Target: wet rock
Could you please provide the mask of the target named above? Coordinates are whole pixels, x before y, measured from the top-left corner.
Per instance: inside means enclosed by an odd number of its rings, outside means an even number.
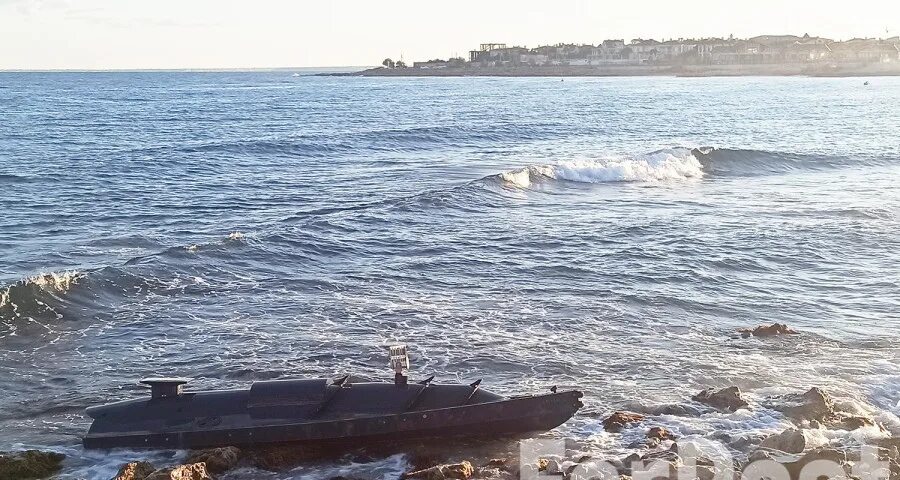
[[[46,477],[60,470],[61,466],[61,462],[65,459],[65,455],[52,452],[44,452],[36,450],[30,450],[22,452],[0,453],[0,480],[10,480],[33,479]]]
[[[676,438],[674,434],[666,428],[657,426],[649,429],[646,435],[649,439],[655,439],[660,441],[671,440],[675,440]]]
[[[748,463],[764,460],[774,460],[771,454],[769,451],[757,449],[748,456]]]
[[[839,419],[839,427],[845,430],[854,430],[860,428],[868,427],[877,426],[876,422],[872,419],[867,417],[859,416],[850,416]]]
[[[410,478],[426,480],[440,480],[447,479],[468,480],[474,473],[474,469],[471,463],[467,461],[464,461],[459,463],[434,466],[426,469],[412,472],[405,474],[402,478]]]
[[[614,432],[619,432],[627,425],[643,421],[645,417],[638,413],[622,411],[616,411],[602,422],[603,426],[606,431],[616,433]]]
[[[704,465],[698,465],[694,468],[696,468],[697,480],[714,480],[716,475],[716,471],[713,467]]]
[[[625,475],[632,475],[632,468],[636,466],[636,462],[638,462],[642,460],[640,455],[636,453],[632,453],[624,458],[618,463],[613,462],[620,474]]]
[[[547,475],[564,475],[564,469],[557,460],[553,459],[548,459],[541,469],[539,465],[539,471],[543,471]],[[543,461],[544,459],[540,459]]]
[[[494,458],[485,463],[485,467],[497,468],[501,468],[506,466],[510,459],[504,458]]]
[[[213,477],[210,475],[204,463],[189,464],[181,465],[171,468],[164,468],[155,471],[145,478],[145,480],[212,480]]]
[[[771,337],[781,335],[790,335],[799,334],[800,332],[793,330],[785,324],[775,323],[771,325],[760,325],[752,329],[748,328],[737,330],[745,338],[752,336],[761,337]]]
[[[766,438],[760,443],[760,448],[782,451],[786,453],[801,453],[807,448],[807,439],[804,431],[792,428],[784,431],[778,434],[773,435]]]
[[[653,452],[646,454],[639,459],[643,461],[643,467],[647,470],[656,468],[656,462],[664,462],[667,466],[667,473],[663,475],[664,478],[677,479],[678,468],[684,464],[676,450],[669,449],[661,451]],[[635,464],[631,464],[630,474],[635,476],[638,472],[634,468],[642,468]],[[646,474],[641,475],[646,477]]]
[[[832,448],[819,448],[809,452],[793,462],[782,462],[787,469],[792,479],[798,479],[801,471],[806,465],[814,461],[821,460],[826,460],[841,466],[845,472],[849,473],[849,465],[846,453]]]
[[[191,452],[186,461],[188,464],[199,463],[205,463],[208,471],[213,474],[218,474],[226,472],[236,466],[240,459],[241,451],[235,447],[222,447]]]
[[[263,470],[276,471],[289,469],[295,467],[301,463],[321,458],[324,455],[322,449],[306,446],[300,446],[287,444],[254,449],[246,452],[246,457],[252,465]]]
[[[657,460],[661,460],[677,466],[683,464],[682,460],[678,454],[676,449],[674,450],[670,449],[661,451],[653,452],[648,453],[641,457],[644,462],[648,462]]]
[[[131,462],[124,465],[120,468],[117,474],[112,480],[144,480],[156,470],[150,462],[142,461],[138,461],[134,462]]]
[[[802,394],[791,394],[774,397],[775,403],[771,406],[794,420],[802,420],[823,422],[827,422],[836,417],[836,413],[833,400],[826,392],[816,387],[814,387]]]
[[[642,410],[649,414],[658,416],[663,415],[668,415],[690,417],[701,416],[702,411],[694,407],[682,404],[665,404],[663,405],[659,405],[648,407]]]
[[[711,389],[704,390],[692,397],[692,400],[711,406],[720,410],[735,411],[742,408],[746,408],[750,405],[745,401],[739,388],[734,386],[715,391]]]

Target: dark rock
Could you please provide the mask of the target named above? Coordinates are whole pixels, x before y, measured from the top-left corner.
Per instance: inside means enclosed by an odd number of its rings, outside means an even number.
[[[483,466],[487,467],[500,468],[506,466],[509,460],[510,459],[504,458],[492,458]]]
[[[124,465],[120,468],[117,474],[112,480],[144,480],[156,470],[150,462],[142,461],[138,461],[134,462],[131,462]]]
[[[459,463],[434,466],[429,468],[404,474],[403,478],[412,478],[426,480],[440,480],[447,479],[468,480],[474,473],[474,469],[470,462],[464,461]]]
[[[60,470],[61,466],[61,462],[65,459],[65,455],[52,452],[44,452],[36,450],[30,450],[22,452],[0,453],[0,480],[14,480],[33,479],[46,477]]]
[[[761,450],[757,449],[748,456],[748,462],[750,463],[763,460],[773,460],[772,454],[765,450]]]
[[[676,450],[675,451],[671,450],[666,450],[648,453],[640,458],[645,462],[660,460],[665,461],[674,465],[680,465],[683,463],[681,459]]]
[[[619,432],[627,425],[640,422],[644,420],[644,415],[632,412],[616,411],[602,422],[603,426],[606,431],[613,432]]]
[[[848,417],[841,418],[839,422],[839,427],[845,430],[854,430],[859,428],[875,426],[878,424],[872,419],[867,417],[859,416],[846,416]]]
[[[241,451],[235,447],[222,447],[191,452],[186,461],[187,464],[201,463],[205,463],[208,471],[213,474],[221,474],[233,468],[237,464],[240,459]]]
[[[324,452],[319,448],[286,444],[284,445],[270,446],[253,449],[245,452],[247,458],[252,465],[263,470],[276,471],[289,469],[295,467],[301,463],[322,458]]]
[[[781,335],[789,335],[798,334],[800,333],[792,329],[785,324],[775,323],[771,325],[760,325],[751,329],[741,329],[737,331],[745,338],[750,336],[763,337],[771,337]]]
[[[145,480],[212,480],[213,477],[208,472],[204,463],[189,464],[181,465],[171,468],[165,468],[157,470],[145,477]]]
[[[694,407],[688,405],[678,404],[666,404],[664,405],[660,405],[647,408],[647,413],[654,415],[663,415],[684,416],[693,417],[702,415],[702,411]]]
[[[714,480],[716,475],[716,471],[714,467],[703,465],[696,465],[697,480]]]
[[[683,461],[676,451],[671,450],[666,450],[649,453],[640,458],[648,469],[656,462],[660,461],[668,464],[668,471],[664,478],[677,479],[678,468],[683,465]],[[636,473],[632,467],[632,476]]]
[[[425,448],[423,447],[407,453],[407,461],[413,471],[418,471],[425,470],[438,465],[446,463],[448,459],[447,454],[431,448]]]
[[[621,475],[626,475],[630,476],[632,473],[632,467],[636,465],[634,463],[642,460],[640,455],[636,453],[632,453],[626,457],[621,460],[617,466],[617,469]]]
[[[807,440],[804,431],[792,428],[784,431],[778,434],[773,435],[766,438],[760,443],[760,448],[782,451],[786,453],[801,453],[807,448]]]
[[[675,435],[670,431],[663,427],[653,427],[648,430],[646,436],[650,439],[656,439],[661,441],[670,440],[675,440]]]
[[[750,405],[743,399],[740,389],[736,386],[732,386],[716,391],[709,389],[704,390],[692,397],[692,400],[708,405],[721,410],[732,411],[732,412],[742,408],[746,408]]]

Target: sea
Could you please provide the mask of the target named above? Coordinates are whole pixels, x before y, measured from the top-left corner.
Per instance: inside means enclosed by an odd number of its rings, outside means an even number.
[[[376,78],[257,72],[0,72],[0,451],[39,449],[66,453],[61,479],[107,479],[127,460],[178,461],[187,452],[84,451],[79,442],[90,424],[87,406],[148,396],[137,380],[153,376],[189,377],[188,390],[247,388],[253,381],[343,375],[390,381],[386,346],[406,343],[410,352],[412,381],[431,376],[446,384],[482,380],[482,388],[506,395],[546,394],[551,386],[584,391],[584,407],[568,423],[545,435],[573,439],[599,457],[627,455],[643,435],[637,427],[616,435],[602,430],[601,419],[616,409],[638,410],[683,438],[724,439],[737,456],[751,451],[753,443],[792,424],[762,400],[773,395],[823,388],[839,402],[871,416],[884,427],[852,432],[819,429],[824,442],[837,443],[900,432],[900,78],[745,77],[741,78]],[[321,460],[276,473],[243,466],[222,479],[395,478],[410,466],[403,452],[382,457]],[[689,399],[701,389],[740,386],[752,407],[733,413],[704,410]],[[736,330],[778,321],[802,333],[768,339],[740,337]],[[683,405],[695,414],[668,414],[665,405]]]

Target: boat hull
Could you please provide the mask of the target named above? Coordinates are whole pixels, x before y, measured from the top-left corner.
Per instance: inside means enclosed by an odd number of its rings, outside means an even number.
[[[582,405],[580,392],[572,391],[544,395],[506,399],[490,402],[430,410],[419,410],[396,414],[359,416],[354,418],[311,420],[227,428],[213,428],[198,430],[146,431],[90,433],[83,439],[84,448],[92,449],[128,448],[189,449],[225,446],[250,446],[279,443],[309,443],[323,445],[362,446],[383,442],[404,442],[415,440],[464,436],[469,437],[489,437],[510,436],[553,429],[568,420]]]

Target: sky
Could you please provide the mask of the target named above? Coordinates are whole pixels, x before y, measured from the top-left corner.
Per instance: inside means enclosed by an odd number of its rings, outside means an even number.
[[[483,42],[534,47],[543,44],[570,43],[598,43],[605,39],[719,37],[746,37],[762,34],[809,34],[838,39],[900,35],[900,0],[684,0],[680,1],[520,0],[460,0],[441,2],[430,0],[293,0],[0,0],[0,69],[152,69],[310,67],[378,65],[385,57],[410,61],[463,55]]]

